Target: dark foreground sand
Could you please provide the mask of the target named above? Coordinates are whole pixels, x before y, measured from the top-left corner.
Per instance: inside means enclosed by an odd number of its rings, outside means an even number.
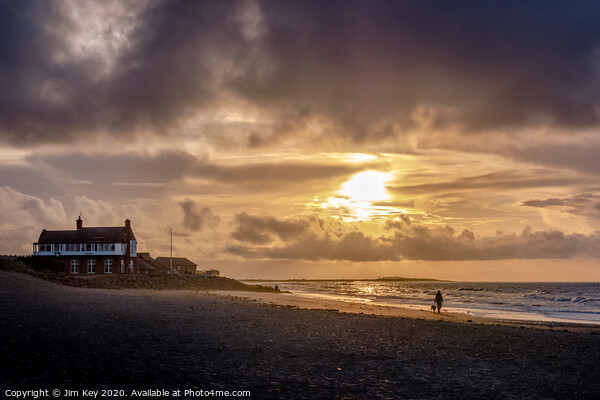
[[[23,275],[0,271],[0,397],[4,398],[6,390],[47,389],[125,389],[127,394],[132,390],[163,389],[230,390],[249,390],[255,399],[323,399],[479,398],[600,398],[600,337],[595,330],[580,332],[512,326],[429,320],[311,310],[271,305],[188,291],[113,290],[64,287]]]

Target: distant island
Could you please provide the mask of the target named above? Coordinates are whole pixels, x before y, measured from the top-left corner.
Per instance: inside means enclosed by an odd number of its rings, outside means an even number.
[[[420,281],[449,282],[449,280],[442,280],[427,278],[418,278],[396,277],[378,277],[380,278],[360,279],[278,279],[240,279],[241,281],[250,282],[353,282],[357,281],[378,282],[392,282],[397,281],[401,282],[414,281]]]

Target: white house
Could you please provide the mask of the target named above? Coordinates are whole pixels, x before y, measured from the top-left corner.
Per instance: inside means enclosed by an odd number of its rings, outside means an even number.
[[[53,231],[43,230],[37,242],[33,244],[33,256],[49,256],[56,257],[64,262],[65,272],[72,274],[82,274],[86,275],[119,273],[123,274],[137,272],[136,262],[137,258],[137,242],[129,219],[125,220],[125,225],[120,227],[83,227],[83,222],[80,216],[77,221],[76,230]]]

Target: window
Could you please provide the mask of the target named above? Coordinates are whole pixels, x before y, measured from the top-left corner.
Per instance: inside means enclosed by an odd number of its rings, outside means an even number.
[[[132,273],[133,273],[134,269],[134,262],[135,261],[131,260],[129,262],[129,272]]]
[[[71,260],[70,265],[70,270],[72,274],[78,274],[79,270],[78,268],[79,262],[78,260]]]
[[[105,260],[104,265],[104,270],[105,274],[112,274],[113,270],[112,265],[112,260]]]
[[[87,264],[88,270],[88,274],[94,274],[95,272],[95,267],[96,263],[95,260],[88,260]]]
[[[85,244],[85,251],[89,252],[92,251],[92,245],[88,243],[89,244]]]
[[[78,244],[67,244],[66,247],[67,251],[72,252],[79,252],[80,250],[80,245]]]
[[[120,271],[121,273],[125,273],[125,271],[124,260],[121,260],[120,265]]]

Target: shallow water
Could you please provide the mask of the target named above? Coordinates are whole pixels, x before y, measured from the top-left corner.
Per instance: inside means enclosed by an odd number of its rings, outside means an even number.
[[[297,295],[341,300],[415,309],[429,310],[437,291],[441,291],[444,297],[443,310],[466,313],[479,317],[540,321],[550,321],[600,324],[600,283],[522,282],[430,282],[414,281],[410,282],[392,281],[311,281],[283,282],[258,282],[271,286],[278,285],[281,290],[289,291]]]

